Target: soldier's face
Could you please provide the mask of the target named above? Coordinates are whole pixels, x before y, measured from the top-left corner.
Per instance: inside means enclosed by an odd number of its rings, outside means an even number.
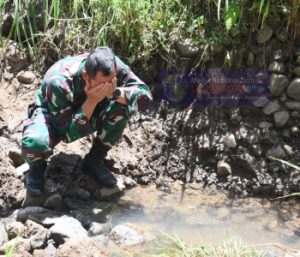
[[[105,77],[101,71],[99,71],[97,72],[95,78],[91,79],[86,72],[83,75],[83,77],[86,83],[88,83],[90,88],[94,87],[98,85],[105,84],[106,82],[108,83],[112,83],[114,78],[116,77],[116,71],[114,67],[113,68],[112,73],[110,75],[106,76]]]

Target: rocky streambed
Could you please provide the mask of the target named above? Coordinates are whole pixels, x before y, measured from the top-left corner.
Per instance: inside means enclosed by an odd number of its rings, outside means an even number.
[[[28,105],[33,99],[42,75],[35,71],[28,61],[27,57],[12,44],[2,55],[0,98],[0,202],[1,220],[0,241],[2,245],[7,234],[9,239],[20,237],[17,251],[28,256],[69,256],[70,251],[78,252],[78,256],[93,256],[96,251],[101,257],[109,254],[105,248],[105,244],[110,242],[114,245],[133,244],[128,238],[133,238],[139,244],[155,238],[156,233],[140,230],[147,225],[134,226],[124,218],[132,215],[136,218],[144,215],[148,203],[159,194],[167,203],[182,202],[188,193],[196,198],[187,199],[188,206],[183,205],[188,211],[177,215],[178,211],[163,205],[152,212],[151,216],[158,220],[162,217],[175,217],[181,221],[186,216],[188,221],[183,221],[183,227],[195,226],[209,235],[211,227],[218,227],[219,221],[205,219],[200,205],[189,204],[201,199],[210,192],[224,192],[230,199],[222,198],[218,204],[221,214],[213,208],[212,213],[225,219],[238,220],[244,210],[252,212],[237,199],[253,197],[273,198],[294,192],[300,192],[300,171],[269,158],[271,156],[296,164],[300,163],[299,144],[299,121],[300,117],[298,93],[299,78],[297,74],[287,76],[282,68],[286,62],[283,55],[276,50],[269,68],[271,79],[271,99],[260,98],[253,105],[241,106],[200,106],[196,104],[183,108],[169,106],[163,102],[156,102],[145,114],[135,114],[129,122],[121,140],[109,153],[106,160],[107,164],[119,178],[119,186],[113,189],[102,188],[94,179],[83,172],[81,168],[82,159],[91,146],[91,138],[82,139],[70,144],[59,144],[50,160],[45,177],[45,193],[39,198],[32,198],[26,194],[24,187],[24,172],[19,168],[24,162],[20,154],[20,142],[22,134],[22,120],[26,118]],[[287,237],[281,243],[299,247],[299,210],[296,202],[276,205],[278,209],[261,224],[259,219],[265,212],[255,212],[247,218],[255,220],[250,227],[257,224],[274,232],[265,235],[277,241]],[[222,205],[226,205],[229,200],[241,206],[237,214],[232,219],[231,211],[222,209]],[[266,200],[252,209],[271,210],[274,206]],[[130,189],[134,192],[125,205],[119,197]],[[154,191],[140,193],[139,185],[156,187]],[[145,202],[134,198],[135,194],[149,196]],[[297,66],[300,53],[296,51],[293,60]],[[189,218],[190,213],[204,221],[204,223]],[[93,253],[83,252],[90,248]],[[213,222],[208,228],[205,223]],[[187,190],[193,187],[192,194]],[[282,236],[273,236],[284,232]],[[180,190],[175,187],[180,183]]]

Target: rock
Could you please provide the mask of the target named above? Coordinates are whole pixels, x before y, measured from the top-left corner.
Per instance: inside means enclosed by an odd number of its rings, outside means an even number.
[[[289,85],[287,89],[287,93],[288,97],[289,97],[296,100],[300,100],[300,78],[295,78]]]
[[[28,164],[29,163],[25,163],[15,169],[15,172],[17,177],[21,177],[25,175],[24,174],[28,171],[29,171],[29,167],[30,168]]]
[[[118,180],[117,185],[115,187],[109,188],[102,188],[98,190],[97,191],[95,194],[97,198],[108,198],[114,195],[122,192],[125,188],[125,186],[123,180],[119,179]]]
[[[119,244],[123,245],[124,246],[130,246],[140,244],[144,242],[146,240],[145,239],[142,235],[138,234],[135,230],[124,225],[116,225],[112,230],[110,234],[110,237]]]
[[[298,134],[300,131],[300,130],[297,126],[293,126],[291,129],[291,133],[294,134]]]
[[[55,224],[55,221],[60,218],[61,214],[62,213],[52,211],[41,207],[30,206],[23,209],[19,209],[17,212],[17,221],[25,222],[29,219],[43,225],[51,225]]]
[[[291,135],[291,133],[288,129],[284,129],[281,134],[282,134],[282,135],[285,139],[289,139]]]
[[[20,256],[25,257],[29,255],[25,255],[26,253],[31,251],[31,248],[30,239],[25,239],[21,237],[17,237],[9,241],[0,247],[0,254],[1,254],[5,253],[5,249],[8,248],[14,247],[15,245],[15,249],[14,253],[19,254],[23,254]],[[12,256],[15,257],[15,254]],[[30,254],[29,256],[31,256]]]
[[[86,236],[79,236],[70,239],[64,244],[59,246],[57,253],[57,257],[103,257],[108,256],[108,254],[106,250],[101,243]]]
[[[55,210],[60,210],[64,208],[64,203],[62,198],[60,194],[56,193],[57,194],[50,195],[46,200],[44,204],[44,207],[47,208]]]
[[[83,228],[80,222],[76,219],[65,215],[61,217],[56,219],[54,224],[49,230],[51,234],[50,236],[56,243],[60,244],[64,242],[68,239],[77,236],[83,236],[87,235],[87,231]]]
[[[260,146],[261,145],[252,145],[252,149],[251,147],[254,156],[256,157],[260,157],[262,154],[262,150]]]
[[[231,168],[231,167],[227,162],[223,161],[219,161],[217,165],[217,175],[220,177],[226,177],[232,173]]]
[[[255,56],[253,52],[249,52],[247,59],[247,66],[250,67],[254,65],[255,61]]]
[[[283,63],[281,62],[273,62],[269,64],[268,70],[269,72],[283,74],[285,71],[285,67]]]
[[[298,77],[300,77],[300,67],[295,67],[294,70],[295,75]]]
[[[294,54],[297,58],[298,57],[300,56],[300,47],[297,47],[294,52]]]
[[[262,129],[267,129],[273,127],[273,124],[269,122],[264,121],[259,123],[259,127]]]
[[[16,237],[21,235],[22,237],[23,233],[24,229],[25,231],[25,226],[20,222],[16,221],[12,221],[14,222],[9,223],[6,225],[6,229],[8,236],[9,239],[12,239]]]
[[[272,53],[272,59],[275,61],[279,61],[283,60],[283,54],[282,49],[276,49],[278,50],[274,50]]]
[[[6,232],[4,224],[1,222],[0,223],[0,246],[2,246],[7,240],[7,232]]]
[[[283,27],[279,27],[275,32],[275,35],[278,40],[282,42],[285,42],[286,40],[286,33],[284,28]]]
[[[272,36],[273,35],[273,31],[268,25],[264,25],[263,29],[262,29],[257,32],[257,37],[256,35],[257,41],[259,44],[263,44],[267,42]]]
[[[298,56],[296,60],[296,64],[299,64],[300,66],[300,56]]]
[[[98,242],[104,246],[107,246],[109,243],[109,239],[104,235],[98,235],[91,238],[95,239],[94,240]]]
[[[8,153],[9,158],[13,161],[13,164],[17,167],[21,165],[25,162],[22,156],[22,154],[20,150],[18,149],[12,148],[14,149],[10,149]]]
[[[88,232],[89,237],[90,236],[94,236],[102,234],[108,234],[110,232],[111,228],[111,224],[109,223],[104,223],[92,222]]]
[[[29,71],[22,71],[18,73],[17,78],[19,82],[26,84],[30,84],[34,82],[35,78],[35,74],[33,72]]]
[[[286,154],[284,150],[281,146],[278,145],[278,146],[271,149],[267,152],[266,156],[269,157],[274,157],[280,159],[284,159],[286,156]]]
[[[288,109],[296,111],[300,111],[300,101],[286,101],[285,104]]]
[[[31,245],[32,249],[36,249],[43,248],[46,244],[48,237],[48,232],[46,228],[45,228],[41,225],[34,222],[30,220],[27,220],[25,224],[25,228],[23,234],[25,238],[29,238],[30,240]]]
[[[267,115],[269,115],[275,112],[280,110],[281,108],[277,100],[273,100],[273,101],[269,103],[263,108],[263,112]]]
[[[267,105],[270,101],[267,97],[260,97],[254,101],[253,104],[254,106],[259,107],[263,107]]]
[[[230,148],[235,148],[237,145],[234,134],[227,134],[224,138],[224,142],[225,146],[229,147]]]
[[[289,113],[286,111],[281,111],[274,113],[274,118],[275,126],[278,127],[284,127],[287,123],[289,119]]]
[[[287,76],[280,74],[272,74],[270,80],[270,91],[273,97],[274,96],[279,96],[283,93],[285,89],[288,85],[289,82]]]
[[[48,243],[46,248],[44,249],[34,250],[33,255],[33,257],[57,257],[57,250],[55,246],[54,247],[53,243]]]

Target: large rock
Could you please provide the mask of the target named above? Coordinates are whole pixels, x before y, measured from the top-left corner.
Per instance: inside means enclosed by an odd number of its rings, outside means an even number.
[[[102,198],[108,198],[114,195],[121,193],[125,188],[124,181],[122,179],[118,179],[117,185],[115,187],[107,188],[106,187],[104,188],[98,189],[95,193],[96,197],[101,199]]]
[[[273,101],[269,103],[263,108],[263,112],[267,115],[269,115],[275,112],[280,110],[281,108],[278,101],[276,100]]]
[[[53,244],[48,244],[46,248],[44,249],[34,250],[33,255],[33,257],[57,257],[57,250]]]
[[[111,230],[111,224],[109,223],[104,223],[92,222],[88,232],[89,237],[90,236],[94,236],[102,234],[108,234]]]
[[[289,82],[287,76],[280,74],[272,74],[270,81],[270,91],[273,97],[274,96],[280,96],[288,85]]]
[[[257,41],[259,44],[263,44],[267,42],[272,36],[273,35],[273,31],[268,25],[264,25],[263,29],[261,29],[261,30],[257,32]]]
[[[285,67],[283,63],[281,62],[273,62],[269,64],[268,70],[269,72],[283,74],[285,71]]]
[[[19,209],[17,212],[17,220],[22,222],[25,223],[25,221],[29,219],[43,225],[51,225],[55,224],[56,219],[60,219],[61,213],[52,211],[41,207],[30,206],[32,207],[27,207],[23,209]]]
[[[300,100],[300,78],[295,78],[289,85],[287,89],[287,95],[291,98],[296,100]]]
[[[67,239],[78,236],[83,236],[87,235],[87,231],[86,231],[78,220],[72,217],[70,217],[65,215],[63,216],[55,219],[55,223],[49,230],[51,234],[50,236],[56,243],[60,244],[66,241]]]
[[[59,193],[55,193],[57,194],[50,195],[46,200],[44,204],[44,207],[55,210],[59,210],[63,209],[64,205],[63,200],[60,194]]]
[[[0,254],[4,254],[6,248],[10,248],[15,247],[15,249],[14,253],[19,254],[25,254],[23,255],[20,256],[29,256],[27,255],[26,254],[26,252],[30,252],[32,250],[31,247],[30,239],[25,239],[21,237],[17,237],[9,241],[2,246],[0,248]],[[13,256],[15,256],[14,254]]]
[[[289,119],[289,113],[286,111],[281,111],[274,113],[274,118],[275,126],[278,127],[284,127],[287,123]]]
[[[30,84],[34,82],[35,78],[35,74],[33,72],[29,71],[20,71],[22,72],[18,73],[17,78],[19,82],[26,84]]]
[[[9,150],[8,155],[11,160],[12,160],[13,164],[17,167],[21,165],[25,162],[22,155],[20,150],[15,148],[13,148]]]
[[[219,161],[217,165],[217,175],[220,177],[226,177],[232,173],[231,168],[231,167],[227,162],[223,161]]]
[[[25,238],[29,238],[30,240],[31,245],[32,249],[36,249],[43,248],[46,244],[46,242],[48,238],[48,232],[46,228],[45,228],[41,225],[34,222],[30,220],[26,220],[24,232],[23,234]]]
[[[285,104],[288,109],[296,111],[300,111],[300,101],[286,101]]]
[[[140,244],[144,242],[145,240],[144,236],[143,236],[139,234],[134,230],[124,225],[116,225],[112,230],[110,234],[110,237],[119,244],[123,245],[124,246],[130,246]]]
[[[103,257],[108,256],[108,254],[106,250],[103,246],[102,244],[97,241],[85,236],[79,236],[69,240],[69,241],[59,247],[57,253],[57,257]]]

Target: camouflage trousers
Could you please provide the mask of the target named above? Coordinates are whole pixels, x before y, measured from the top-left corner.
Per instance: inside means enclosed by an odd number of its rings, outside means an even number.
[[[46,108],[37,107],[31,115],[23,123],[22,151],[23,157],[30,165],[45,160],[53,154],[53,148],[61,141],[65,141],[64,139],[59,137],[57,132],[52,123],[51,116]],[[87,136],[97,131],[97,138],[105,145],[111,146],[116,143],[121,136],[129,118],[129,114],[128,107],[113,101],[108,101],[107,105],[103,110],[103,105],[97,105],[90,120],[90,130],[84,134],[80,134],[79,138]]]

